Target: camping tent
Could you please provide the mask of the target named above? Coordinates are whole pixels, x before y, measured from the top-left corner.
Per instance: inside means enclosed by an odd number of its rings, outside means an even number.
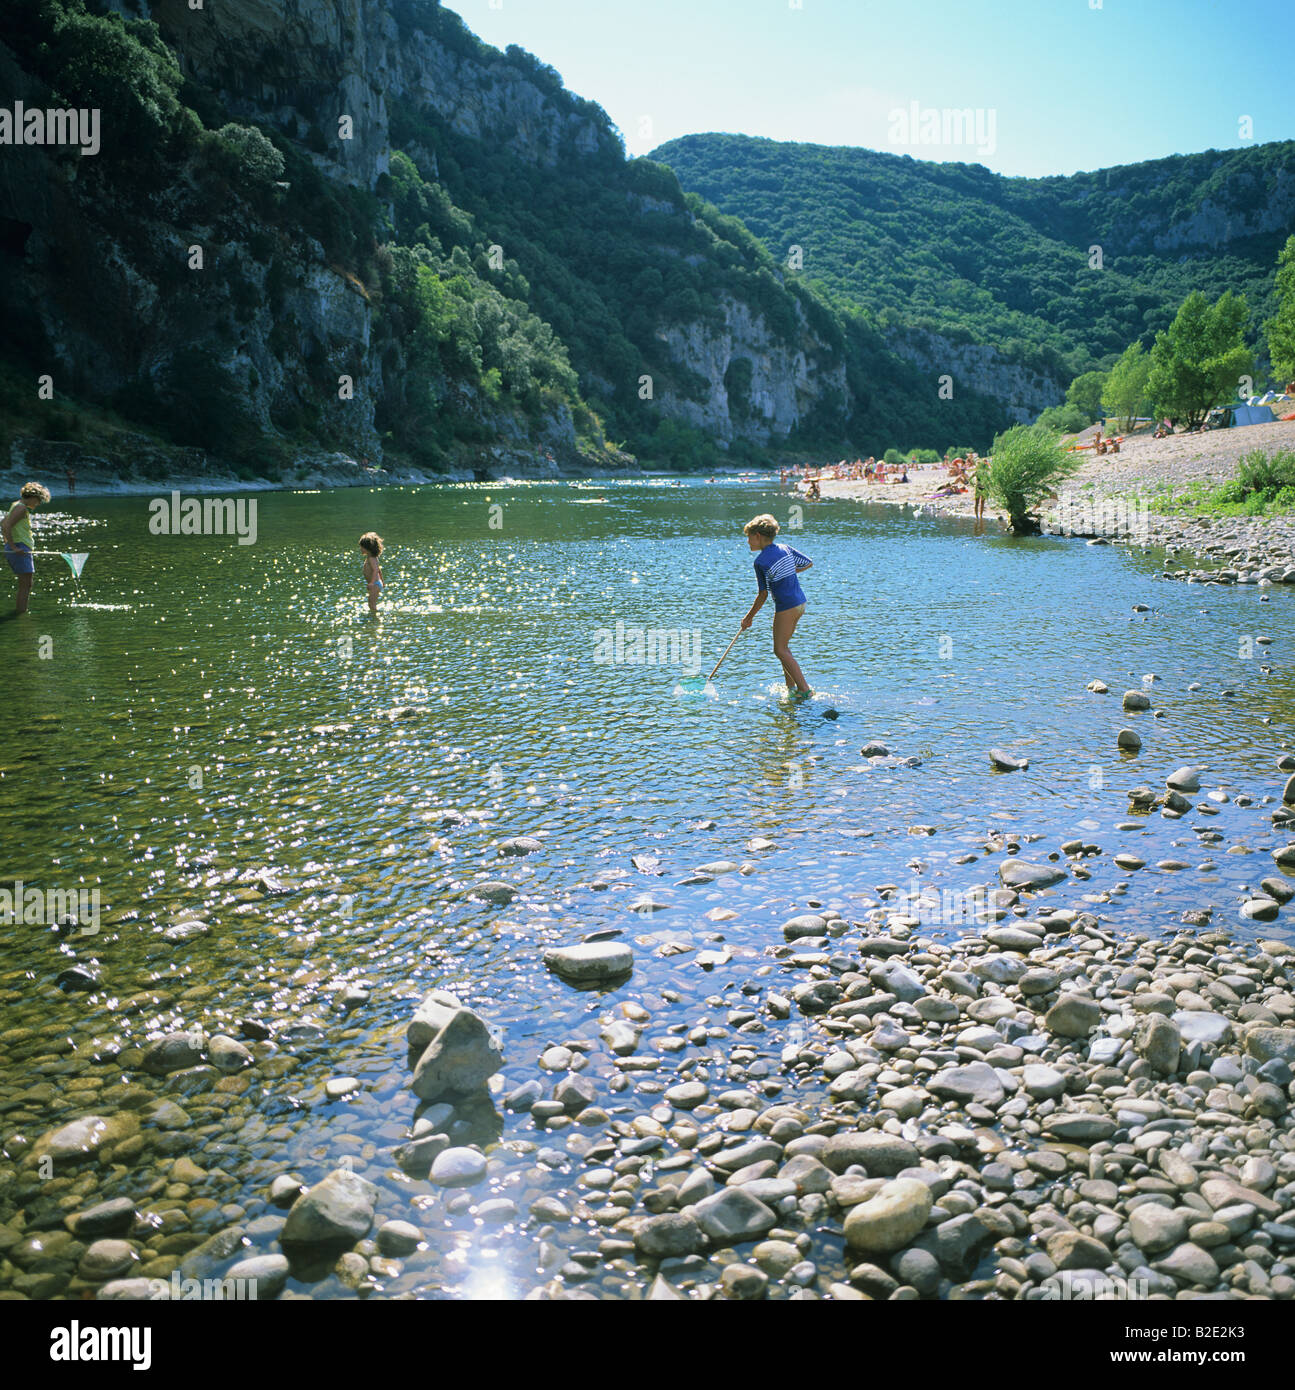
[[[1237,404],[1227,407],[1231,412],[1231,426],[1246,426],[1272,422],[1274,418],[1272,410],[1267,406]]]

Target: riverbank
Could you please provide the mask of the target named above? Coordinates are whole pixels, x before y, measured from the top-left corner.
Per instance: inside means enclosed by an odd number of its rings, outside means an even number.
[[[477,466],[437,472],[396,463],[384,468],[370,467],[342,452],[302,454],[290,472],[275,478],[241,474],[214,464],[201,450],[164,447],[141,436],[127,436],[110,458],[73,443],[20,438],[12,443],[8,465],[0,470],[0,492],[7,488],[15,498],[24,482],[42,480],[55,496],[155,496],[176,490],[192,496],[245,492],[312,491],[354,487],[401,487],[484,481],[632,478],[643,476],[636,463],[624,454],[624,466],[599,469],[583,459],[563,465],[554,456],[498,446],[484,451]],[[70,471],[76,482],[69,491],[67,477]]]
[[[1063,494],[1084,521],[1070,524],[1068,534],[1165,549],[1171,557],[1218,558],[1228,562],[1218,566],[1166,564],[1167,577],[1198,581],[1254,583],[1279,580],[1282,572],[1295,568],[1295,517],[1205,517],[1159,511],[1174,494],[1193,484],[1218,485],[1235,476],[1242,457],[1256,450],[1270,454],[1295,447],[1295,422],[1277,421],[1269,424],[1154,440],[1149,434],[1127,438],[1118,455],[1086,456],[1077,474],[1066,484]],[[903,505],[925,515],[974,516],[974,500],[970,492],[941,499],[932,495],[948,476],[942,467],[911,470],[908,484],[822,481],[822,499]],[[1007,515],[989,504],[985,512],[987,522],[1006,525]],[[1100,504],[1107,501],[1125,504],[1105,512]]]

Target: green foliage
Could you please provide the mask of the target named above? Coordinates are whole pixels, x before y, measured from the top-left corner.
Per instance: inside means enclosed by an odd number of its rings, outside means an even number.
[[[898,449],[893,447],[887,449],[883,456],[883,462],[889,465],[898,465],[904,462],[904,457]]]
[[[1138,341],[1127,348],[1108,374],[1102,393],[1102,406],[1110,416],[1123,417],[1125,430],[1129,429],[1147,399],[1148,383],[1153,360]]]
[[[1086,428],[1091,422],[1086,412],[1073,403],[1045,408],[1034,422],[1050,431],[1065,435],[1077,434]]]
[[[1251,517],[1285,515],[1295,512],[1295,450],[1281,450],[1270,458],[1259,449],[1243,456],[1239,462],[1237,475],[1223,484],[1211,487],[1202,480],[1196,480],[1159,500],[1160,510],[1189,515],[1212,516],[1247,516]]]
[[[1287,239],[1279,256],[1276,283],[1278,310],[1265,326],[1269,354],[1273,368],[1283,385],[1290,379],[1295,379],[1295,233]]]
[[[1073,379],[1066,393],[1066,404],[1081,412],[1085,418],[1085,425],[1090,424],[1102,417],[1102,398],[1107,374],[1101,371],[1088,371]]]
[[[731,415],[738,420],[746,420],[752,413],[750,390],[753,374],[753,365],[750,359],[745,357],[735,357],[730,363],[724,378]]]
[[[1180,228],[1207,204],[1224,208],[1241,228],[1295,159],[1295,141],[1197,154],[1054,178],[1003,178],[975,165],[934,163],[858,148],[786,143],[744,136],[705,134],[670,141],[652,155],[672,167],[686,186],[741,219],[777,258],[795,243],[806,248],[805,274],[835,308],[856,307],[886,330],[919,325],[957,340],[987,342],[1060,383],[1103,365],[1136,339],[1147,341],[1168,326],[1182,300],[1195,289],[1216,297],[1229,288],[1243,294],[1262,316],[1275,307],[1270,267],[1286,233],[1234,234],[1224,244],[1184,242]],[[1087,248],[1096,243],[1108,248],[1102,269],[1090,268]]]
[[[142,20],[123,21],[119,15],[98,16],[86,13],[78,0],[63,0],[62,5],[46,3],[39,8],[53,21],[50,41],[42,53],[41,73],[61,100],[72,106],[99,109],[104,157],[140,162],[179,128],[181,107],[177,94],[182,79],[177,59],[161,39],[154,23]]]
[[[1185,420],[1190,427],[1201,423],[1211,408],[1236,396],[1239,379],[1253,371],[1253,358],[1243,339],[1249,312],[1244,298],[1225,292],[1212,307],[1204,295],[1196,291],[1185,300],[1171,326],[1155,338],[1147,387],[1157,413]]]
[[[1024,532],[1036,529],[1031,514],[1041,502],[1054,494],[1059,484],[1075,474],[1080,466],[1080,459],[1062,449],[1054,433],[1042,425],[1015,426],[994,440],[988,479],[988,495],[993,502],[1007,512],[1013,531]]]
[[[209,137],[209,156],[214,166],[232,180],[252,187],[268,185],[282,178],[285,166],[284,156],[263,133],[254,127],[227,123]]]

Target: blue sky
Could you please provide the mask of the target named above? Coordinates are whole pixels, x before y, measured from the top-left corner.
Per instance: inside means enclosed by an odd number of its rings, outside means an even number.
[[[644,154],[665,140],[700,131],[730,131],[778,139],[862,146],[925,158],[975,161],[1004,174],[1061,174],[1206,149],[1295,138],[1295,8],[1284,0],[1030,0],[556,0],[443,0],[484,40],[500,48],[516,42],[557,69],[574,92],[599,102],[623,131],[630,154]],[[914,133],[891,113],[914,113],[930,135],[930,111],[981,111],[980,133],[969,143],[902,143]],[[958,134],[940,122],[939,141]],[[1249,118],[1252,140],[1243,139],[1243,119]]]

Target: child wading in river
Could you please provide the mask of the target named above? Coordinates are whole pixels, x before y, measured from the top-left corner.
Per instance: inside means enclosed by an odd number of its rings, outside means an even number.
[[[378,599],[384,587],[379,559],[384,549],[384,543],[381,537],[372,531],[360,537],[359,547],[365,554],[363,569],[366,585],[369,610],[370,614],[376,616]]]
[[[765,514],[756,517],[743,528],[750,550],[757,553],[754,563],[759,593],[749,612],[741,621],[741,629],[749,629],[771,592],[774,599],[775,611],[773,622],[774,652],[783,668],[789,694],[796,699],[807,699],[813,693],[788,645],[806,605],[806,598],[798,579],[799,574],[811,568],[812,562],[799,551],[775,539],[781,527],[773,516]]]
[[[33,537],[30,518],[37,508],[50,500],[51,494],[43,485],[30,481],[21,489],[20,498],[0,521],[0,534],[3,538],[4,557],[18,581],[16,612],[27,613],[30,594],[34,581]]]

